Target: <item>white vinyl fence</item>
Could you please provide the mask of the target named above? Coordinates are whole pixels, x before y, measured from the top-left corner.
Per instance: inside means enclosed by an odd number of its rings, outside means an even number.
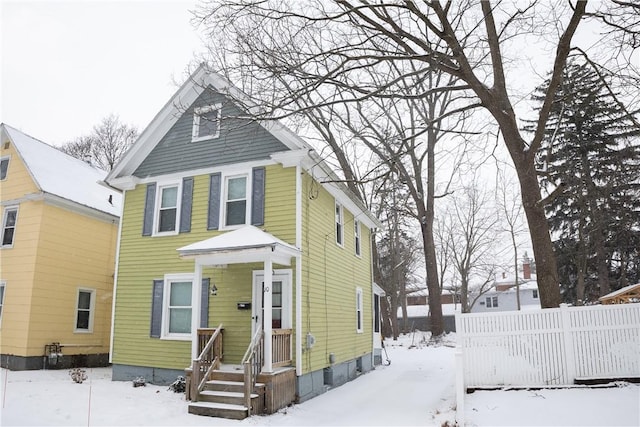
[[[560,308],[529,311],[465,314],[456,313],[456,333],[458,341],[458,350],[461,354],[462,383],[464,388],[519,386],[571,385],[577,379],[618,378],[640,377],[640,303],[629,304],[570,307],[563,304]]]

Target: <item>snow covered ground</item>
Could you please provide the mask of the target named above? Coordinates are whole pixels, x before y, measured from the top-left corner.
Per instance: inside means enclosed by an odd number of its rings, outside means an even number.
[[[449,335],[442,346],[427,346],[421,334],[402,336],[397,342],[387,341],[387,350],[391,365],[379,367],[355,380],[299,405],[294,405],[270,416],[256,416],[240,421],[210,418],[188,414],[184,394],[176,394],[162,386],[133,387],[131,382],[112,382],[110,368],[87,369],[88,379],[80,385],[72,381],[67,370],[55,371],[26,371],[18,372],[1,370],[2,404],[0,425],[47,426],[91,425],[96,426],[352,426],[360,425],[383,426],[424,425],[428,426],[453,425],[455,419],[454,364],[454,335]],[[619,383],[613,388],[510,391],[483,391],[465,395],[466,426],[640,426],[640,385]]]

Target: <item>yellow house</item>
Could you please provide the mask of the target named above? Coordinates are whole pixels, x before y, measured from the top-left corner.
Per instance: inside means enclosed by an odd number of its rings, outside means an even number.
[[[0,236],[0,359],[1,367],[13,370],[99,366],[108,364],[114,273],[121,198],[120,193],[100,184],[106,173],[68,155],[5,124],[0,124],[0,194],[2,217]]]

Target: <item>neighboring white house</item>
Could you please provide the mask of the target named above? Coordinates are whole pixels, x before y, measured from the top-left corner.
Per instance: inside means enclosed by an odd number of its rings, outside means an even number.
[[[501,278],[496,280],[491,290],[481,295],[471,309],[471,313],[506,311],[513,311],[518,310],[517,297],[517,289],[519,287],[520,305],[521,310],[539,309],[541,308],[536,277],[532,272],[530,261],[526,254],[523,261],[522,278],[518,273],[518,287],[516,287],[516,283],[515,276],[503,274]]]

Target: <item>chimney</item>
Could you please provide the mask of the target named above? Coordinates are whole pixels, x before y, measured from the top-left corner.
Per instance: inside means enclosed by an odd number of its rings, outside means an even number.
[[[525,253],[523,259],[523,277],[526,281],[531,279],[531,267],[530,260],[526,252]]]

